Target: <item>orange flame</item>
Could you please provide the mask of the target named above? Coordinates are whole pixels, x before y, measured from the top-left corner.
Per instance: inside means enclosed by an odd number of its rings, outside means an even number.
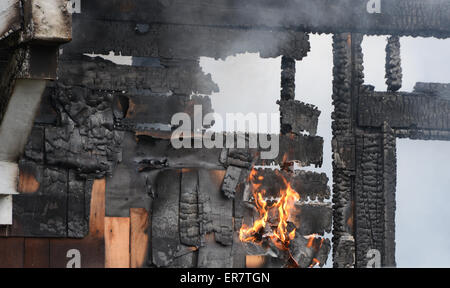
[[[261,188],[261,184],[255,183],[255,179],[260,180],[265,179],[261,176],[257,177],[257,171],[252,169],[248,180],[251,185],[253,193],[256,208],[259,213],[259,219],[254,222],[252,227],[248,227],[247,225],[243,225],[240,230],[240,240],[244,242],[257,242],[255,235],[265,229],[268,223],[269,213],[274,213],[278,212],[278,221],[275,227],[271,227],[272,233],[270,237],[273,243],[280,249],[287,250],[289,244],[295,237],[295,229],[289,232],[288,229],[288,220],[296,201],[300,200],[299,194],[295,191],[284,177],[279,173],[284,183],[286,188],[280,191],[281,196],[277,202],[269,206],[267,202],[264,200],[265,190]]]
[[[316,265],[320,265],[320,261],[318,259],[314,258],[313,257],[312,264],[308,267],[311,268],[312,268],[316,266]]]

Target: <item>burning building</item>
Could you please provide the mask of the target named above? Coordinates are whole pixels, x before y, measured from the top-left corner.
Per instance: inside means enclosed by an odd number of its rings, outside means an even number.
[[[91,0],[8,0],[0,5],[0,104],[1,178],[5,189],[0,194],[0,267],[322,267],[330,257],[335,267],[395,266],[395,232],[396,138],[450,140],[449,84],[417,83],[414,93],[398,92],[402,85],[399,36],[410,36],[449,38],[450,34],[450,3],[445,0],[338,0],[229,1]],[[198,105],[204,114],[212,112],[210,95],[220,89],[199,66],[199,57],[223,58],[243,52],[258,52],[264,58],[281,58],[281,93],[279,102],[281,122],[279,141],[279,155],[270,161],[260,158],[265,149],[253,148],[174,149],[171,144],[172,116],[180,111],[193,116]],[[323,138],[316,134],[320,112],[316,107],[295,99],[295,63],[307,56],[310,49],[309,33],[333,34],[334,69],[333,90],[333,197],[330,190],[327,174],[302,170],[307,166],[321,167],[323,159]],[[361,43],[364,35],[389,35],[386,62],[387,91],[379,92],[364,84],[364,70]],[[132,64],[119,64],[94,55],[110,53],[132,57]],[[182,136],[195,143],[200,131],[190,131]],[[378,251],[382,259],[373,264],[370,251]],[[248,145],[252,135],[237,135]],[[276,164],[279,169],[267,169],[267,164]],[[324,235],[331,232],[332,242]]]

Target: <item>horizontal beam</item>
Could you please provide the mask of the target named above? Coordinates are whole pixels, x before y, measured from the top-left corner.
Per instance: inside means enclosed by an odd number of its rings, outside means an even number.
[[[450,130],[450,101],[446,99],[421,93],[396,93],[373,92],[359,96],[358,125],[365,127],[381,127],[385,121],[394,129],[407,129]]]
[[[329,199],[331,195],[328,185],[328,178],[325,173],[317,173],[309,171],[300,170],[296,170],[292,173],[281,170],[263,169],[256,169],[255,177],[252,180],[255,184],[260,185],[258,189],[264,190],[266,200],[277,199],[280,197],[280,191],[286,189],[283,178],[290,184],[292,189],[298,193],[301,201],[318,200],[322,201],[325,199]],[[246,182],[248,177],[245,178]]]
[[[171,1],[145,0],[130,0],[125,3],[120,0],[81,0],[81,17],[119,21],[132,21],[138,23],[167,23],[185,25],[216,26],[279,29],[291,28],[306,31],[326,33],[354,32],[374,35],[388,34],[434,37],[440,37],[444,38],[450,36],[450,2],[446,0],[339,0],[332,1],[326,0],[305,0],[301,1],[287,0],[256,0],[238,1],[216,0]]]
[[[283,134],[291,132],[295,134],[302,134],[302,132],[307,132],[311,135],[315,136],[317,132],[317,128],[319,119],[321,112],[315,106],[308,104],[295,100],[284,100],[277,102],[280,106],[281,124]]]
[[[133,20],[123,22],[105,20],[90,19],[74,16],[73,23],[73,41],[64,47],[64,53],[68,54],[75,53],[86,53],[107,54],[111,51],[125,55],[139,57],[152,57],[190,59],[196,59],[200,56],[224,59],[229,56],[244,52],[254,53],[259,52],[262,58],[274,58],[284,55],[300,60],[309,52],[310,47],[308,37],[305,33],[291,30],[281,31],[257,29],[236,29],[232,27],[201,26],[162,24],[140,24]]]
[[[205,94],[209,94],[220,91],[218,87],[212,80],[210,75],[203,72],[198,61],[183,61],[166,63],[162,62],[158,65],[150,66],[141,66],[117,65],[112,62],[103,59],[99,57],[93,58],[87,56],[83,56],[79,59],[73,59],[60,61],[58,69],[58,78],[59,82],[66,86],[83,86],[91,89],[125,91],[132,93],[135,91],[150,91],[156,93],[167,93],[172,92],[176,94],[191,95],[192,93]]]
[[[313,165],[316,167],[321,167],[323,160],[323,138],[317,136],[289,135],[282,135],[277,139],[272,138],[278,135],[256,134],[252,134],[253,139],[258,140],[257,147],[262,147],[261,141],[269,136],[272,140],[270,148],[230,148],[228,154],[226,149],[217,148],[209,149],[199,148],[191,149],[187,148],[177,149],[173,148],[170,141],[171,133],[162,131],[141,131],[136,133],[138,144],[136,148],[136,155],[142,155],[135,159],[137,162],[150,163],[150,167],[162,160],[166,160],[165,164],[167,167],[179,169],[184,168],[195,168],[224,169],[224,166],[231,165],[246,168],[250,168],[253,164],[262,166],[274,164],[285,165],[286,167],[295,163],[303,167]],[[224,141],[221,147],[225,147],[229,140],[236,146],[242,140],[246,147],[249,147],[249,136],[236,133],[225,134],[220,141]],[[184,138],[191,138],[188,142],[202,142],[209,138],[209,136],[204,138],[201,134],[189,136],[185,133]],[[261,152],[266,152],[270,158],[271,154],[274,158],[270,159],[262,159]],[[230,151],[239,155],[235,160]],[[215,137],[219,137],[220,133],[217,133]],[[272,155],[276,153],[277,151],[279,155]]]

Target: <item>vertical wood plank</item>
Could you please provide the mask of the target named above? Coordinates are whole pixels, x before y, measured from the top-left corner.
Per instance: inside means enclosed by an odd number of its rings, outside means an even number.
[[[89,236],[96,238],[104,238],[105,216],[105,195],[106,179],[99,179],[94,181],[92,189],[91,203],[90,208],[90,220],[89,224],[90,224]]]
[[[147,257],[148,245],[149,213],[143,208],[131,208],[130,211],[131,231],[130,238],[130,268],[138,268],[142,267]]]
[[[24,268],[49,268],[50,262],[50,240],[43,238],[25,238],[24,264]]]
[[[24,238],[0,238],[0,268],[23,268],[24,260]]]
[[[105,217],[105,268],[130,268],[130,218],[110,217]]]
[[[90,200],[88,196],[86,196],[86,207],[89,207],[89,221],[90,225],[89,230],[89,235],[83,239],[50,239],[50,266],[53,268],[66,268],[76,266],[74,265],[68,265],[71,259],[68,255],[68,252],[75,249],[79,252],[81,259],[81,268],[101,268],[105,267],[105,242],[104,238],[105,216],[105,190],[106,184],[105,179],[98,179],[93,182]]]

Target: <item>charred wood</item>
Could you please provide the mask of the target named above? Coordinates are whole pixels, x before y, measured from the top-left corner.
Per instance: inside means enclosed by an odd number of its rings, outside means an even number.
[[[389,91],[394,92],[398,91],[402,85],[402,69],[401,65],[400,44],[400,40],[398,36],[392,36],[388,38],[388,42],[386,48],[386,63],[385,67],[386,71],[386,83]]]
[[[280,105],[281,125],[281,130],[282,134],[286,134],[291,133],[300,134],[303,132],[308,132],[310,135],[315,136],[317,132],[318,121],[321,113],[316,107],[312,105],[306,104],[302,102],[294,100],[290,100],[286,101],[279,101],[278,104]]]
[[[419,130],[423,129],[432,130],[450,130],[450,116],[448,112],[450,108],[450,101],[444,98],[429,95],[420,93],[392,93],[375,92],[367,94],[360,95],[358,111],[359,125],[365,127],[382,127],[385,121],[394,129],[404,129]]]
[[[281,100],[295,100],[295,87],[296,63],[295,59],[285,56],[282,57],[281,70],[282,70],[281,75]]]

